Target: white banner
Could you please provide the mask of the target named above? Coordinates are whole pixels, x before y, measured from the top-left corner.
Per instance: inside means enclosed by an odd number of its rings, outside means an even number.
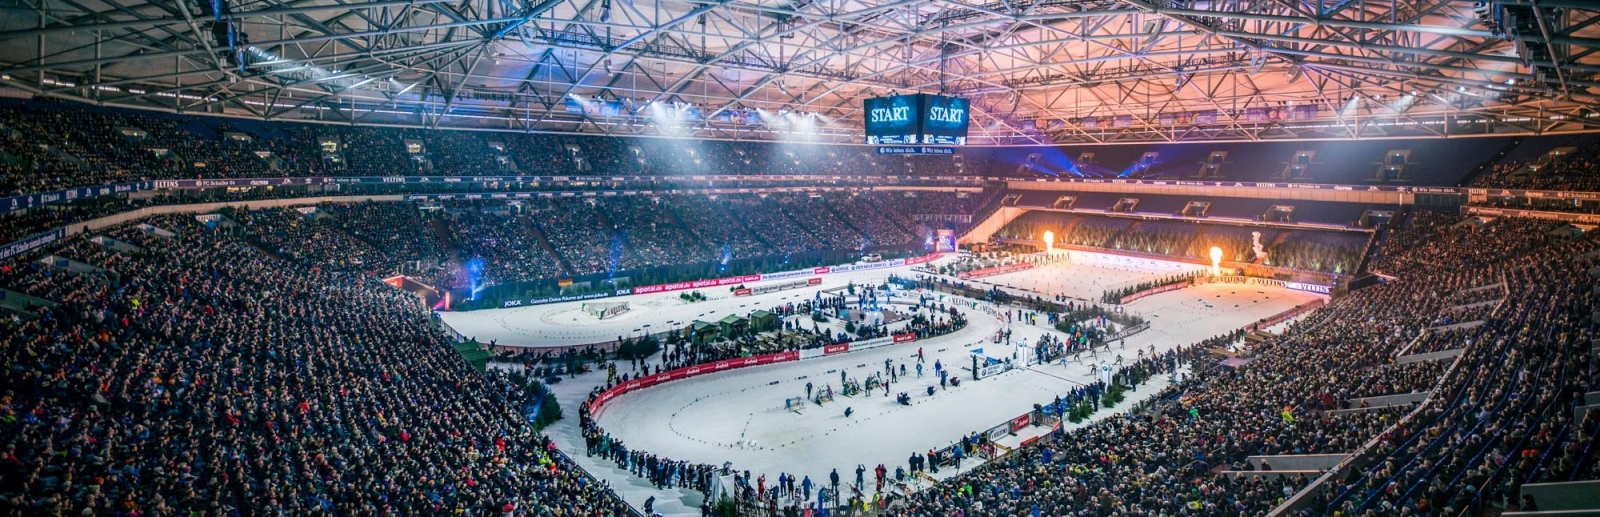
[[[854,341],[849,343],[851,351],[870,349],[893,344],[895,339],[891,336],[858,341]]]

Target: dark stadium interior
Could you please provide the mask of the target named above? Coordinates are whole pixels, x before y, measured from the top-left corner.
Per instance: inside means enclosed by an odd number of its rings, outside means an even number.
[[[764,516],[1004,517],[1243,516],[1565,517],[1600,511],[1600,237],[1600,16],[1600,3],[1554,0],[1353,2],[765,1],[760,0],[269,2],[17,2],[0,24],[0,516],[486,515],[545,517]],[[748,466],[637,448],[599,417],[601,407],[644,382],[695,386],[673,372],[746,366],[941,337],[998,348],[1002,334],[977,335],[972,320],[1003,320],[1008,347],[1013,316],[1040,329],[1062,364],[1160,324],[1165,348],[1105,362],[1103,377],[1040,398],[1015,422],[962,422],[944,447],[896,464],[841,462],[831,483],[826,472],[752,472]],[[765,298],[693,321],[636,319],[635,334],[527,347],[462,335],[442,315],[566,303],[599,321],[628,300],[687,304],[820,286],[820,274],[881,269],[886,275],[769,306]],[[1211,310],[1190,288],[1228,282],[1314,297],[1316,302],[1212,336],[1128,308],[1141,296],[1169,296]],[[1059,265],[1079,253],[1171,268],[1093,293],[1044,292],[979,278]],[[939,106],[900,123],[949,140],[880,146],[862,101]],[[879,292],[916,292],[889,324],[867,322]],[[501,323],[560,330],[568,319]],[[980,383],[979,347],[967,372]]]

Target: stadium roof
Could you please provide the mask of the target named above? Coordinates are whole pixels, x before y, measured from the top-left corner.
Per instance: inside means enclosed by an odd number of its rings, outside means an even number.
[[[9,91],[105,104],[286,120],[600,134],[860,142],[861,98],[895,93],[939,92],[973,98],[973,142],[1004,144],[1354,138],[1560,132],[1596,129],[1600,90],[1600,2],[1584,0],[1400,1],[1351,0],[996,0],[452,0],[304,1],[22,0],[9,4],[0,20],[0,86]]]

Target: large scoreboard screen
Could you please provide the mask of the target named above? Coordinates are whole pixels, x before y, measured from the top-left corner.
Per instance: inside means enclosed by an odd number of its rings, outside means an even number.
[[[908,145],[915,144],[938,145],[966,145],[970,112],[968,99],[925,94],[913,94],[866,99],[863,106],[865,123],[866,143],[872,145]]]
[[[921,102],[920,143],[927,145],[966,145],[969,127],[969,99],[931,95],[919,95]]]
[[[901,95],[897,96],[865,99],[864,104],[865,131],[868,144],[879,145],[918,144],[920,115],[920,95]]]

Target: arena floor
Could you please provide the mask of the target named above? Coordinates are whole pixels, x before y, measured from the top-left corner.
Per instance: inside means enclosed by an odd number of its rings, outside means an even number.
[[[701,289],[709,299],[701,302],[687,302],[678,298],[680,291],[601,300],[629,302],[629,312],[603,320],[582,311],[583,301],[503,309],[440,313],[443,320],[463,335],[487,342],[493,340],[501,345],[535,347],[558,347],[614,341],[619,337],[629,337],[681,327],[697,319],[712,322],[730,314],[745,314],[751,311],[811,298],[816,291],[841,287],[852,281],[858,284],[881,283],[889,274],[914,275],[909,266],[825,275],[821,285],[746,297],[733,297],[726,286]],[[1062,294],[1081,300],[1096,301],[1105,290],[1204,268],[1190,264],[1073,251],[1073,262],[1050,264],[1034,270],[993,276],[969,281],[974,284],[998,286],[1014,292]],[[937,262],[942,263],[955,260],[948,256]]]
[[[904,465],[909,454],[946,446],[964,434],[988,428],[1051,400],[1055,395],[1098,378],[1091,366],[1123,353],[1129,361],[1152,346],[1159,351],[1219,334],[1317,298],[1314,294],[1251,285],[1211,284],[1148,297],[1127,306],[1152,321],[1152,328],[1127,340],[1126,348],[1066,364],[1039,365],[970,383],[970,350],[981,347],[991,356],[1015,349],[988,341],[1004,324],[985,303],[967,311],[971,324],[961,332],[912,343],[698,377],[626,394],[609,403],[600,415],[600,425],[633,448],[689,461],[732,465],[776,479],[780,472],[805,475],[821,485],[835,467],[849,481],[857,465]],[[560,322],[574,313],[588,318],[572,304],[445,314],[446,321],[465,334],[508,343],[532,342],[548,346],[614,339],[632,329],[745,312],[802,297],[809,298],[816,287],[755,297],[725,298],[678,306],[675,293],[630,297],[636,309],[625,316],[584,326]],[[591,373],[553,386],[570,416],[549,429],[564,451],[572,451],[585,469],[612,484],[623,497],[637,505],[654,495],[657,511],[667,515],[698,515],[699,494],[691,490],[660,491],[608,463],[585,457],[575,412],[593,386],[604,382],[603,374]],[[913,405],[900,406],[880,391],[869,396],[839,397],[823,407],[810,404],[799,414],[783,409],[785,398],[803,396],[805,382],[839,388],[839,369],[858,379],[881,369],[886,358],[913,368],[918,347],[926,353],[925,374],[893,385],[890,393],[910,392]],[[1114,285],[1172,274],[1169,264],[1143,271],[1071,264],[1061,264],[984,279],[992,283],[1052,291],[1051,287]],[[925,395],[926,386],[939,384],[931,369],[936,359],[964,377],[961,386]],[[826,277],[823,288],[884,277],[891,269]],[[1013,343],[1032,343],[1052,329],[1039,325],[1013,324]],[[1129,396],[1128,405],[1153,393],[1165,378]],[[1098,287],[1090,293],[1063,293],[1086,299],[1099,297]],[[844,407],[854,408],[852,417],[843,417]],[[947,468],[937,478],[955,474]]]

